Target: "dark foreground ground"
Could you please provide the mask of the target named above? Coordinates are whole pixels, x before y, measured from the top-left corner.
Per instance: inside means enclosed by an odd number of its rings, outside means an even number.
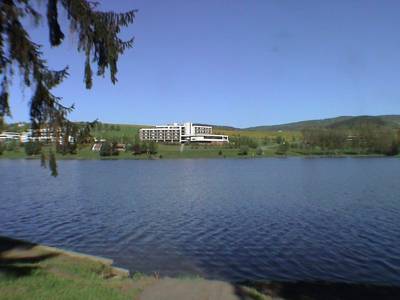
[[[206,299],[215,300],[285,299],[290,300],[345,300],[356,299],[371,300],[400,299],[400,287],[359,284],[354,284],[319,282],[253,282],[233,283],[221,281],[214,281],[201,278],[159,278],[155,276],[134,275],[128,277],[124,271],[112,267],[112,261],[105,259],[77,254],[22,241],[0,237],[0,299],[100,299],[185,300],[189,299],[198,300]]]

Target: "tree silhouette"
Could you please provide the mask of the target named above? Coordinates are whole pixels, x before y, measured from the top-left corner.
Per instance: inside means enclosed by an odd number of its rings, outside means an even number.
[[[132,10],[124,13],[106,12],[98,10],[98,2],[83,0],[0,0],[0,123],[1,125],[5,116],[11,116],[11,110],[9,104],[9,93],[10,81],[16,70],[21,74],[23,86],[33,87],[33,94],[30,100],[30,114],[31,126],[34,132],[42,128],[48,128],[54,133],[57,140],[62,136],[61,132],[69,123],[68,114],[73,110],[73,106],[64,106],[61,98],[53,94],[51,90],[62,82],[68,75],[68,66],[61,70],[52,70],[48,65],[41,50],[42,46],[33,41],[23,24],[23,19],[29,18],[34,20],[34,25],[39,26],[42,18],[41,8],[45,5],[47,22],[49,31],[49,42],[52,47],[57,47],[63,42],[65,37],[59,22],[58,9],[66,10],[67,20],[70,30],[78,36],[77,51],[85,54],[84,79],[87,90],[92,88],[92,65],[97,65],[96,75],[101,76],[109,69],[111,83],[115,84],[117,80],[117,61],[126,49],[133,47],[133,38],[126,41],[119,38],[119,34],[122,28],[127,26],[134,22],[136,10]]]

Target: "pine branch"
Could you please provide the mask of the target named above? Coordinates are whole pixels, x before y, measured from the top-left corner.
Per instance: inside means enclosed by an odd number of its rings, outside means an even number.
[[[22,77],[23,84],[28,87],[33,87],[34,92],[30,102],[30,116],[32,129],[48,128],[57,134],[55,144],[59,145],[60,137],[66,137],[66,133],[87,135],[88,130],[75,130],[68,118],[68,114],[73,110],[74,106],[67,107],[62,104],[62,99],[52,94],[51,89],[62,83],[64,79],[68,77],[68,67],[57,71],[50,69],[41,50],[42,46],[33,41],[23,25],[22,18],[32,18],[37,27],[42,16],[31,4],[34,0],[0,0],[0,76],[1,80],[0,91],[0,120],[12,114],[9,105],[9,77],[14,74],[14,67],[18,68]],[[104,76],[106,70],[109,69],[111,82],[116,84],[117,78],[117,63],[120,55],[133,46],[133,38],[126,41],[121,40],[118,36],[122,28],[132,24],[137,10],[132,10],[125,13],[104,12],[97,10],[99,6],[97,1],[77,0],[47,0],[46,13],[49,32],[50,46],[59,46],[63,41],[65,37],[59,22],[58,8],[65,8],[71,29],[77,33],[78,37],[77,51],[85,53],[84,79],[86,88],[92,88],[92,63],[97,65],[97,75]],[[53,176],[58,173],[52,169],[56,166],[54,154],[50,154],[48,157]]]
[[[58,19],[57,0],[48,0],[47,11],[47,15],[49,30],[49,35],[50,42],[52,46],[59,46],[64,38],[64,35],[62,31],[58,22]]]

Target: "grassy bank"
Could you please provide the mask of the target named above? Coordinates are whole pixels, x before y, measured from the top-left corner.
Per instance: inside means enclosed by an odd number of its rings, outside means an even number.
[[[148,300],[162,299],[175,300],[200,300],[204,299],[215,300],[265,300],[282,299],[291,300],[298,299],[321,300],[351,300],[355,299],[392,300],[400,298],[400,287],[365,284],[356,284],[317,282],[257,282],[235,283],[209,280],[199,277],[163,278],[153,276],[137,275],[129,277],[123,272],[112,267],[110,261],[106,259],[79,254],[8,238],[0,237],[0,300],[23,300],[28,299],[43,300],[47,299],[64,300],[86,299],[100,300],[104,299],[111,300],[135,299]]]
[[[227,282],[217,281],[211,281],[198,277],[183,277],[175,279],[154,277],[136,274],[130,277],[124,272],[111,266],[112,261],[102,258],[62,250],[0,236],[0,300],[18,300],[33,299],[38,300],[53,299],[62,300],[87,299],[100,300],[105,299],[109,300],[138,299],[172,299],[176,300],[193,299],[239,299],[236,295],[238,291],[248,299],[270,299],[250,287],[239,285],[233,285]],[[168,295],[173,287],[172,293],[178,292],[178,294]]]
[[[56,154],[57,159],[62,160],[62,159],[89,160],[101,160],[120,159],[124,160],[167,159],[184,159],[207,158],[251,158],[274,157],[361,157],[375,157],[379,156],[383,157],[384,155],[360,153],[351,150],[335,151],[307,151],[299,149],[289,149],[283,154],[279,154],[278,145],[263,146],[256,149],[250,148],[247,149],[247,155],[240,154],[240,148],[232,148],[221,146],[199,145],[201,146],[185,146],[181,152],[180,145],[165,145],[159,144],[157,153],[150,156],[146,154],[134,155],[130,151],[120,153],[116,156],[101,157],[99,153],[91,151],[90,146],[86,146],[77,150],[77,154]],[[28,156],[22,147],[15,151],[5,151],[0,155],[0,159],[40,159],[39,155]]]
[[[146,278],[134,280],[118,272],[105,260],[71,254],[30,243],[0,237],[0,299],[13,300],[22,299],[136,299],[146,283]]]

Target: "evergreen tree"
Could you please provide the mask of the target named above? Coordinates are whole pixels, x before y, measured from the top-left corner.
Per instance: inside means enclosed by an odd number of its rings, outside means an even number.
[[[138,134],[136,135],[135,136],[134,143],[132,147],[132,150],[134,155],[138,155],[142,153],[142,148],[140,139]]]
[[[116,156],[118,156],[119,155],[119,151],[117,149],[117,144],[118,144],[117,142],[113,142],[111,145],[111,155]]]
[[[100,156],[118,156],[119,154],[119,153],[116,147],[117,145],[117,143],[115,142],[104,142],[100,150]]]
[[[134,155],[138,155],[142,153],[142,149],[140,144],[134,144],[132,147],[132,151]]]
[[[125,41],[118,37],[121,29],[133,23],[136,11],[132,10],[124,13],[104,12],[98,10],[98,2],[83,0],[1,0],[0,6],[0,124],[5,116],[11,116],[11,110],[9,104],[11,76],[19,70],[24,86],[33,88],[33,95],[30,101],[30,117],[32,129],[49,128],[54,132],[58,132],[70,123],[67,116],[75,107],[63,105],[61,98],[53,94],[51,90],[62,82],[68,75],[68,66],[61,70],[53,70],[49,67],[41,49],[43,47],[32,40],[24,24],[24,19],[32,19],[37,27],[43,17],[42,6],[46,4],[46,15],[49,32],[49,39],[51,47],[58,47],[64,40],[65,36],[59,22],[58,8],[64,9],[71,32],[76,33],[78,39],[77,50],[85,55],[84,78],[86,88],[90,89],[92,85],[92,64],[97,66],[97,75],[104,76],[106,69],[109,69],[112,83],[116,83],[118,57],[123,54],[125,50],[133,46],[133,38]],[[48,159],[54,158],[53,162],[49,162],[49,167],[56,166],[54,153]],[[52,170],[53,175],[58,173]]]
[[[1,115],[0,118],[0,132],[2,132],[6,127],[6,125],[3,117]]]
[[[100,152],[99,151],[100,156],[111,156],[112,154],[112,144],[108,142],[104,142],[101,147]]]

